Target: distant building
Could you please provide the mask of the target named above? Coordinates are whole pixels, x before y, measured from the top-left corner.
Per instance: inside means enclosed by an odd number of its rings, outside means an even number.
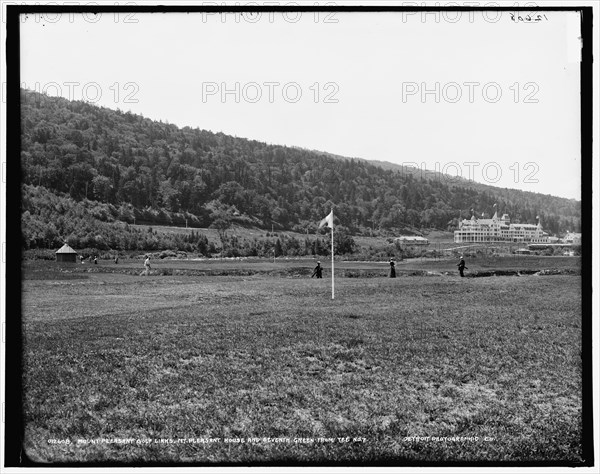
[[[70,262],[75,263],[77,259],[77,252],[73,249],[66,243],[56,252],[56,262]]]
[[[574,245],[581,245],[581,235],[583,234],[579,233],[567,232],[567,233],[563,239],[563,243],[568,243]]]
[[[396,242],[400,242],[401,244],[412,245],[429,245],[429,241],[425,238],[420,236],[401,236],[394,239]]]
[[[543,231],[539,219],[537,225],[531,224],[511,224],[508,214],[505,214],[499,219],[496,212],[491,219],[478,219],[473,216],[469,220],[465,219],[459,223],[459,230],[454,231],[454,243],[461,243],[509,242],[548,243],[549,235]]]
[[[531,250],[523,248],[521,249],[519,249],[515,250],[515,254],[524,254],[526,255],[531,254]]]

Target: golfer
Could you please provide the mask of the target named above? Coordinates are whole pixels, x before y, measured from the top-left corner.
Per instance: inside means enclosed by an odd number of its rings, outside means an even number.
[[[151,268],[150,261],[150,257],[148,256],[147,255],[144,264],[145,271],[139,276],[143,275],[148,276]]]
[[[322,278],[322,270],[321,263],[322,262],[318,261],[316,266],[311,277],[312,278],[316,276],[316,278]]]
[[[461,255],[459,263],[457,264],[459,272],[461,277],[464,277],[464,269],[468,269],[468,267],[466,267],[464,258]]]
[[[389,262],[390,266],[390,273],[389,277],[392,278],[396,278],[395,265],[394,259],[392,258],[391,257]]]

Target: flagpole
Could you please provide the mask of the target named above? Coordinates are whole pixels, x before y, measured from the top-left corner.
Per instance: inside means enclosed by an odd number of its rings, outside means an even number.
[[[333,215],[333,208],[331,211],[332,218],[331,221],[331,267],[332,287],[332,301],[334,298],[334,236]]]

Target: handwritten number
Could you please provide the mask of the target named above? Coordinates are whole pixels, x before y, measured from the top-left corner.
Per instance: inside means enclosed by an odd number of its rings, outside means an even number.
[[[526,16],[517,15],[515,11],[510,13],[510,18],[513,22],[517,23],[521,22],[525,23],[538,22],[544,20],[549,20],[545,14],[539,14],[535,15],[530,13],[525,15]]]

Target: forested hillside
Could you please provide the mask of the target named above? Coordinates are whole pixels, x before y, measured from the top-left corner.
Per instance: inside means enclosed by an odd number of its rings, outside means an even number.
[[[422,228],[453,230],[460,216],[469,217],[471,209],[491,215],[494,203],[514,221],[534,223],[536,215],[540,215],[544,229],[552,233],[580,229],[580,202],[546,195],[496,188],[479,184],[449,185],[441,180],[420,179],[359,160],[341,160],[327,154],[291,147],[275,146],[252,140],[149,120],[141,116],[22,90],[22,142],[21,155],[22,181],[29,197],[23,200],[25,230],[50,224],[33,203],[34,186],[75,201],[98,201],[94,206],[109,206],[116,222],[183,225],[225,227],[231,223],[280,230],[312,231],[333,206],[337,222],[356,235],[372,231],[415,232]],[[85,205],[81,210],[81,226],[91,217],[90,226],[102,221],[86,215]],[[25,235],[30,246],[44,246],[43,241]]]

